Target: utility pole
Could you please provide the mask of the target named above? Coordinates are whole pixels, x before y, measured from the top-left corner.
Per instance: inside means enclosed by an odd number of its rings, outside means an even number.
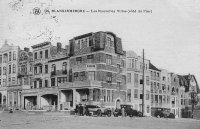
[[[145,72],[144,74],[145,67],[144,58],[144,48],[143,51],[143,64],[142,68],[143,72],[143,82],[142,95],[143,95],[142,100],[142,116],[144,116],[144,98],[145,100],[144,95],[144,78],[145,74],[144,76]]]

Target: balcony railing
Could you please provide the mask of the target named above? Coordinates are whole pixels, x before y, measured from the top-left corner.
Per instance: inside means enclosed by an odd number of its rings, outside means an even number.
[[[67,74],[67,70],[55,70],[57,71],[52,71],[51,74],[51,76],[62,75],[63,75]]]
[[[96,69],[96,64],[79,64],[81,65],[72,66],[73,71],[86,71],[91,70],[89,71],[94,70]]]

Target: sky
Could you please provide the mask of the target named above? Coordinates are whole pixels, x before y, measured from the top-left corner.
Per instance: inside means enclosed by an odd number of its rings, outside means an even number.
[[[41,43],[45,41],[50,41],[56,46],[56,42],[60,42],[64,45],[68,45],[69,40],[76,36],[91,32],[102,31],[110,31],[114,33],[122,39],[123,49],[127,51],[131,50],[135,51],[138,55],[142,55],[142,49],[145,49],[145,58],[149,59],[155,66],[181,75],[194,74],[200,85],[200,4],[200,0],[120,0],[44,0],[0,0],[0,46],[2,46],[6,39],[9,44],[19,45],[22,50],[25,47],[30,47],[35,44]],[[151,13],[144,12],[140,13],[139,12],[133,13],[92,13],[91,10],[149,10]],[[89,11],[84,13],[74,13],[60,12],[47,14],[43,11],[47,9],[49,10],[56,9],[54,10],[66,9],[79,9]],[[36,6],[41,9],[41,13],[38,15],[33,15],[33,10]]]

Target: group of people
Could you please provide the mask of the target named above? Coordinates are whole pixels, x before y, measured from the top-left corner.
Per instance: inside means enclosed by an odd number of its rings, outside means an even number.
[[[78,105],[77,103],[75,110],[75,115],[83,116],[85,111],[85,106],[84,106],[81,104]]]

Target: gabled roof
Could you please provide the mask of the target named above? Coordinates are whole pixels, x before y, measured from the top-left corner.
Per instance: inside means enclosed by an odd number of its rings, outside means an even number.
[[[196,82],[197,93],[200,93],[200,89],[197,81],[194,75],[183,75],[183,76],[187,81],[188,85],[190,85],[190,79],[193,78],[194,78],[195,84]],[[189,90],[189,89],[188,88],[188,90]]]
[[[150,62],[149,63],[149,69],[155,70],[160,72],[161,70],[156,67]]]

